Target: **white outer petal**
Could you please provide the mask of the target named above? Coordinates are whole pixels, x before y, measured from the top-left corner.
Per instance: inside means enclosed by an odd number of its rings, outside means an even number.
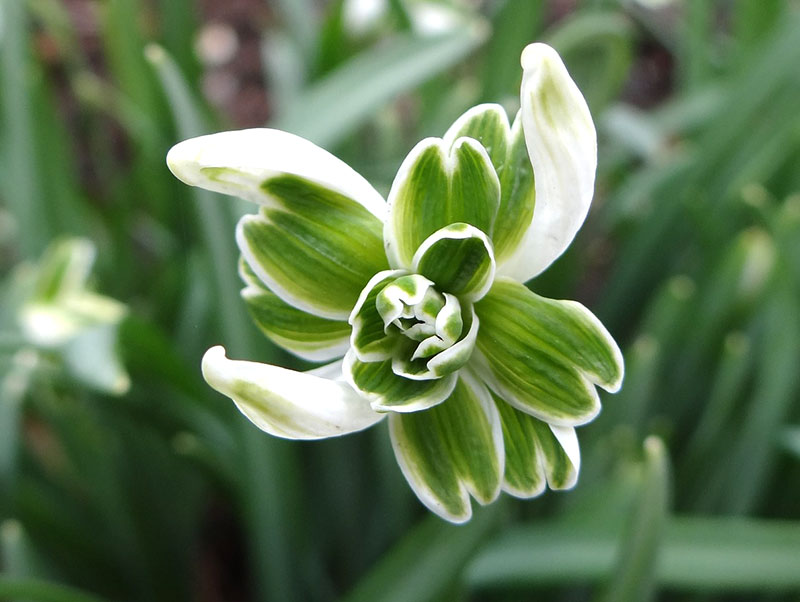
[[[523,79],[521,89],[521,109],[523,130],[535,177],[536,202],[531,225],[516,250],[498,269],[498,274],[524,282],[539,274],[564,252],[571,242],[585,219],[592,199],[597,161],[597,143],[596,132],[587,103],[555,50],[545,44],[535,43],[526,47],[522,54]]]
[[[232,399],[240,411],[260,429],[275,436],[291,439],[318,439],[342,435],[362,430],[381,420],[385,415],[372,411],[368,401],[343,382],[331,380],[309,373],[298,372],[267,364],[226,359],[224,347],[216,346],[208,350],[202,360],[203,376],[210,386]]]
[[[206,135],[184,141],[172,147],[167,156],[167,164],[174,175],[187,184],[238,197],[263,205],[271,205],[274,201],[259,188],[263,181],[271,177],[288,174],[304,178],[349,197],[363,206],[383,222],[386,214],[386,204],[380,194],[357,172],[333,155],[305,139],[287,132],[266,128],[255,128]],[[207,170],[225,168],[237,171],[212,178]]]

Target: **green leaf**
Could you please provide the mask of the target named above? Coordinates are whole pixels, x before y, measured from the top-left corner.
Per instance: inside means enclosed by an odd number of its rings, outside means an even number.
[[[318,316],[338,320],[347,318],[369,278],[387,267],[380,232],[380,223],[372,214],[342,195],[295,176],[279,176],[263,182],[262,189],[281,204],[281,208],[263,207],[259,215],[244,216],[237,227],[237,240],[242,253],[252,269],[266,286],[283,300],[293,306]]]
[[[485,39],[487,31],[477,23],[442,35],[422,37],[412,35],[398,36],[375,48],[368,49],[304,92],[275,124],[280,129],[294,132],[319,144],[330,146],[339,141],[374,114],[381,106],[402,92],[410,89],[460,61]]]
[[[367,401],[344,383],[331,380],[309,373],[303,373],[256,362],[230,360],[226,358],[224,348],[217,346],[208,350],[203,358],[202,366],[203,376],[210,386],[232,399],[242,413],[261,430],[278,437],[293,439],[318,439],[342,435],[365,429],[382,419],[383,415],[372,411]]]
[[[511,406],[495,395],[493,396],[502,420],[506,460],[503,489],[516,497],[525,498],[535,497],[543,492],[547,483],[553,490],[568,489],[574,486],[577,480],[580,463],[579,449],[574,429],[569,427],[553,427]]]
[[[249,284],[241,293],[251,317],[264,334],[275,343],[300,357],[309,361],[326,361],[343,356],[349,346],[351,329],[347,322],[331,320],[307,313],[286,303],[264,286]]]
[[[416,251],[412,264],[412,271],[423,275],[432,280],[439,291],[449,293],[471,302],[477,301],[484,296],[491,286],[494,279],[495,264],[491,242],[483,232],[466,223],[456,223],[442,228],[427,238]]]
[[[458,523],[468,521],[472,512],[468,494],[483,504],[491,503],[499,494],[504,464],[503,441],[499,415],[488,391],[477,379],[466,373],[462,373],[452,393],[446,401],[426,411],[407,414],[391,414],[389,423],[392,443],[398,463],[410,485],[424,505],[446,520]]]
[[[368,400],[375,411],[414,412],[431,407],[444,401],[452,392],[457,380],[457,374],[450,374],[441,378],[416,380],[397,375],[393,370],[392,359],[376,362],[363,362],[358,359],[352,348],[344,357],[343,372],[348,382]]]
[[[491,161],[482,146],[470,138],[460,138],[451,146],[440,139],[428,138],[417,144],[403,162],[393,183],[389,196],[389,215],[383,229],[387,256],[391,265],[397,268],[409,268],[412,264],[414,255],[424,240],[441,228],[460,221],[469,224],[491,236],[500,196],[500,185]]]
[[[476,508],[473,516],[468,524],[452,525],[432,515],[427,516],[411,530],[404,532],[402,539],[382,556],[373,568],[358,583],[352,592],[345,597],[342,602],[438,602],[444,600],[454,581],[458,579],[465,563],[490,535],[497,521],[499,504],[484,508]]]
[[[567,248],[585,219],[593,196],[597,156],[596,131],[586,102],[555,50],[544,44],[538,43],[527,46],[522,55],[523,77],[521,89],[521,119],[527,148],[535,177],[536,199],[533,218],[519,245],[499,270],[500,274],[525,282],[545,269]]]
[[[796,551],[800,545],[800,522],[735,518],[678,517],[668,519],[665,525],[661,552],[655,571],[657,583],[675,591],[739,592],[797,590],[800,586],[800,574],[797,570]],[[615,567],[620,543],[620,524],[613,522],[593,526],[562,521],[519,525],[493,541],[479,553],[466,572],[467,585],[474,591],[511,587],[515,589],[553,584],[577,585],[596,582],[607,578]]]
[[[492,235],[495,257],[499,265],[512,254],[522,240],[531,223],[534,211],[535,197],[534,176],[526,145],[520,114],[515,119],[513,125],[509,126],[508,116],[502,106],[494,104],[481,104],[467,111],[450,127],[444,137],[445,141],[451,144],[460,137],[465,136],[475,139],[485,147],[498,175],[501,191],[500,201]]]
[[[619,551],[616,569],[603,598],[608,602],[646,602],[654,599],[656,591],[655,575],[662,542],[663,533],[669,510],[669,475],[667,453],[662,441],[655,437],[649,437],[644,444],[645,457],[642,467],[641,481],[638,494],[626,525],[625,536]]]
[[[593,383],[613,391],[620,387],[622,376],[622,356],[614,341],[599,321],[584,307],[577,302],[549,300],[534,294],[521,284],[507,279],[497,280],[490,293],[475,306],[482,325],[478,334],[475,366],[492,390],[515,407],[553,425],[574,426],[590,421],[599,411],[599,400]]]

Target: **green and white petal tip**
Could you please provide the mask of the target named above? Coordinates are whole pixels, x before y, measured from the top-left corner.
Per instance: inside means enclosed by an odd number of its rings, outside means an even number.
[[[215,346],[206,352],[202,361],[202,375],[212,388],[232,399],[242,413],[261,430],[280,438],[312,440],[339,436],[368,428],[382,419],[383,415],[372,410],[367,400],[345,383],[321,377],[313,373],[302,373],[266,364],[228,359],[222,346]],[[335,366],[321,369],[335,372]]]
[[[360,204],[382,222],[386,217],[386,202],[367,180],[338,158],[307,140],[287,132],[266,128],[254,128],[211,134],[185,140],[172,147],[167,156],[167,164],[172,173],[184,183],[269,206],[275,203],[263,188],[263,183],[276,176],[291,175],[305,179],[343,195]]]
[[[493,502],[500,493],[505,461],[502,427],[498,410],[485,387],[466,370],[460,376],[457,385],[447,400],[426,412],[390,415],[389,424],[392,445],[400,468],[412,489],[423,504],[443,519],[458,524],[468,521],[472,514],[470,495],[483,505]]]
[[[415,252],[425,239],[441,228],[457,222],[467,223],[486,233],[491,233],[500,198],[500,183],[492,163],[484,147],[473,138],[461,137],[450,144],[439,138],[427,138],[419,142],[409,153],[401,165],[392,185],[388,199],[388,214],[384,227],[384,243],[390,267],[410,269]]]
[[[494,280],[496,268],[492,243],[484,232],[468,224],[462,223],[454,223],[440,229],[423,241],[412,258],[412,271],[424,275],[436,284],[437,290],[459,296],[460,299],[470,302],[478,301],[488,292]]]
[[[597,136],[588,105],[557,52],[546,44],[537,43],[526,46],[521,57],[523,76],[521,91],[521,117],[527,148],[535,177],[535,208],[530,226],[513,254],[499,267],[499,274],[524,282],[538,275],[565,251],[586,218],[593,195],[597,158]]]

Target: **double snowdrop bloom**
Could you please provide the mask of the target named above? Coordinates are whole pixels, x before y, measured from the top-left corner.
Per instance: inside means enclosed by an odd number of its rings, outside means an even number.
[[[320,439],[362,430],[388,417],[392,445],[402,472],[423,504],[448,521],[463,522],[471,517],[470,495],[483,505],[494,501],[502,490],[519,497],[535,497],[547,488],[572,488],[581,463],[575,427],[594,419],[600,408],[596,385],[615,392],[621,384],[623,369],[620,351],[602,324],[580,303],[542,298],[522,285],[552,263],[569,244],[585,218],[592,198],[596,165],[596,134],[587,105],[556,52],[544,44],[531,44],[522,54],[521,109],[512,124],[500,105],[484,104],[467,111],[442,137],[422,140],[402,163],[386,202],[364,178],[332,155],[308,141],[280,130],[258,129],[221,133],[188,140],[172,148],[166,161],[182,181],[259,204],[258,213],[243,217],[236,228],[244,299],[255,322],[272,341],[304,359],[331,363],[306,373],[260,363],[227,359],[223,347],[209,349],[202,361],[203,376],[212,387],[231,398],[252,423],[272,435],[294,439]]]

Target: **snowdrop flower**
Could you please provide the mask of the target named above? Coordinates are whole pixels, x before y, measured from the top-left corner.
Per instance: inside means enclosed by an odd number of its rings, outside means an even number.
[[[242,256],[239,269],[246,286],[241,293],[256,323],[273,342],[307,360],[333,363],[306,373],[260,363],[227,359],[223,347],[213,347],[202,360],[203,375],[211,386],[231,399],[254,424],[272,435],[294,439],[320,439],[362,430],[388,417],[393,448],[402,472],[423,504],[446,520],[462,523],[471,517],[470,495],[483,505],[494,501],[502,490],[519,497],[535,497],[547,488],[564,489],[574,486],[581,461],[575,427],[594,419],[600,409],[596,385],[613,392],[620,387],[623,371],[621,352],[602,324],[582,304],[539,297],[522,284],[548,267],[568,246],[587,214],[593,192],[596,163],[596,134],[588,107],[557,53],[545,44],[531,44],[522,53],[521,109],[512,124],[500,105],[478,105],[459,118],[443,137],[422,140],[403,161],[386,201],[363,177],[332,155],[308,141],[280,130],[258,129],[220,133],[184,141],[171,150],[166,161],[174,174],[187,183],[258,203],[259,212],[242,218],[235,233]]]

